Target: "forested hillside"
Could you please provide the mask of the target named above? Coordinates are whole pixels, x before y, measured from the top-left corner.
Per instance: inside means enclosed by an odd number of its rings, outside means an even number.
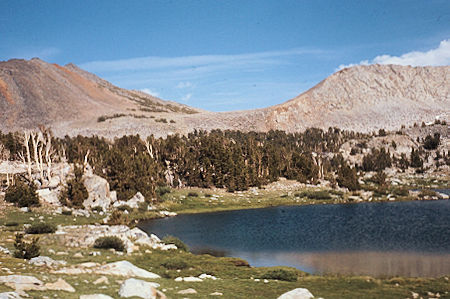
[[[315,184],[322,178],[334,184],[353,190],[358,189],[358,180],[357,171],[381,171],[387,167],[396,166],[403,170],[411,166],[423,172],[423,159],[428,159],[429,153],[423,148],[413,149],[410,155],[395,155],[382,148],[367,149],[367,141],[373,136],[331,128],[327,131],[311,128],[302,133],[289,134],[282,131],[271,131],[264,133],[214,130],[210,132],[196,131],[186,136],[175,135],[157,139],[151,136],[144,140],[137,136],[125,136],[112,141],[99,137],[78,137],[53,138],[52,143],[56,160],[82,164],[87,160],[95,173],[107,179],[112,189],[117,191],[119,199],[126,200],[130,198],[138,191],[150,198],[158,197],[158,187],[164,186],[179,187],[187,186],[208,188],[212,187],[225,188],[229,191],[237,191],[246,190],[250,187],[263,185],[275,181],[280,177]],[[21,133],[0,134],[0,142],[8,153],[9,160],[19,160],[23,153],[23,142]],[[350,140],[359,140],[352,148],[350,155],[366,152],[360,164],[349,163],[348,157],[344,158],[340,151],[341,145]],[[448,152],[438,153],[440,159],[448,162]],[[435,135],[433,141],[439,144],[439,136]],[[428,145],[429,138],[423,141]]]

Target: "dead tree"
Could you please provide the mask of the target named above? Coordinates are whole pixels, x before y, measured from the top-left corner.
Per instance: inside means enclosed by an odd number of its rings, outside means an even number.
[[[145,145],[148,153],[152,159],[154,159],[153,148],[149,141],[147,140],[145,140]]]
[[[26,157],[24,156],[23,151],[19,154],[20,157],[25,164],[27,164],[27,168],[28,178],[31,183],[32,179],[32,168],[31,170],[32,165],[29,141],[30,141],[31,135],[32,134],[28,131],[24,131],[23,140],[22,138],[23,144],[24,148],[25,146],[26,153]]]
[[[54,149],[53,151],[51,140],[52,142],[52,137],[50,133],[48,131],[47,134],[47,139],[43,139],[45,140],[45,158],[47,165],[47,178],[49,182],[51,180],[52,162],[52,157],[54,153]]]

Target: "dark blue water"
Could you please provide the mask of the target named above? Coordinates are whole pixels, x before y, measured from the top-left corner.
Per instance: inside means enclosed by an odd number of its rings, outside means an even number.
[[[370,203],[327,205],[289,206],[250,210],[184,215],[141,223],[140,227],[159,236],[173,235],[178,237],[190,246],[194,252],[220,252],[228,256],[239,256],[248,259],[256,265],[290,265],[313,272],[321,270],[319,266],[308,265],[304,262],[298,262],[300,256],[304,259],[307,254],[310,261],[312,256],[316,257],[353,252],[360,254],[366,252],[376,253],[403,254],[410,256],[445,256],[444,268],[440,270],[450,272],[449,258],[450,250],[450,201],[445,200],[425,201]]]

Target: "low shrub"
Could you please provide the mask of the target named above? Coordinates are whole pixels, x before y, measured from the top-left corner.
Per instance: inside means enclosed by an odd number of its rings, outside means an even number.
[[[45,223],[36,223],[32,225],[25,230],[25,233],[30,234],[40,234],[53,233],[56,231],[56,227],[53,225]]]
[[[76,167],[74,170],[74,178],[68,180],[66,184],[60,194],[59,199],[62,204],[69,207],[82,207],[84,202],[88,197],[88,192],[83,182],[83,169],[80,167]]]
[[[112,213],[108,220],[108,223],[106,224],[113,225],[125,225],[129,224],[130,220],[127,214],[126,216],[122,211],[116,210],[112,212]]]
[[[138,211],[143,212],[149,211],[148,210],[149,208],[147,207],[149,207],[148,203],[144,202],[140,202],[138,205]]]
[[[166,194],[170,193],[171,192],[171,188],[167,186],[160,186],[156,188],[156,193],[161,197]]]
[[[17,222],[9,222],[5,223],[5,226],[8,227],[14,227],[19,225],[19,223]]]
[[[392,192],[394,195],[399,196],[408,196],[409,194],[409,190],[406,188],[395,188]]]
[[[162,240],[163,243],[168,244],[174,244],[179,249],[183,251],[189,251],[189,247],[182,241],[176,237],[172,236],[169,235],[169,236],[164,237]]]
[[[161,264],[164,268],[171,270],[176,270],[181,269],[179,270],[185,269],[189,266],[184,260],[177,258],[172,258],[174,259],[170,259]]]
[[[231,263],[237,267],[250,267],[250,264],[245,260],[237,258],[233,258],[235,259],[230,260],[230,264]]]
[[[304,191],[300,193],[295,194],[295,196],[300,197],[306,197],[310,199],[319,200],[327,200],[332,199],[332,197],[327,191],[321,190],[323,191]]]
[[[293,282],[297,281],[297,273],[291,270],[279,269],[273,269],[275,270],[270,270],[263,274],[261,278],[264,279],[280,280],[285,281]]]
[[[94,206],[96,207],[92,207],[91,210],[92,212],[96,212],[98,213],[103,212],[103,208],[100,206]]]
[[[38,244],[39,238],[37,237],[33,238],[30,243],[23,240],[24,235],[21,233],[17,233],[16,236],[14,245],[15,249],[14,253],[14,257],[19,258],[25,259],[29,259],[40,256],[40,247]]]
[[[427,189],[424,189],[423,191],[422,189],[418,196],[421,198],[428,197],[438,197],[438,195],[435,191]]]
[[[127,205],[121,205],[117,207],[117,210],[124,212],[125,211],[130,211],[133,209]]]
[[[72,211],[70,210],[64,210],[61,212],[62,214],[63,215],[69,216],[72,215]]]
[[[94,248],[107,249],[114,249],[117,251],[124,251],[125,247],[124,242],[119,238],[115,236],[104,236],[106,237],[101,237],[96,239],[94,243]]]
[[[191,191],[191,192],[188,193],[188,196],[191,197],[197,197],[200,195],[196,192]]]
[[[36,189],[34,185],[29,185],[26,183],[21,181],[17,181],[15,185],[10,187],[6,190],[5,197],[5,201],[12,203],[20,207],[39,206],[39,199],[36,193]]]
[[[102,122],[106,121],[106,117],[105,116],[101,116],[97,118],[97,122]]]

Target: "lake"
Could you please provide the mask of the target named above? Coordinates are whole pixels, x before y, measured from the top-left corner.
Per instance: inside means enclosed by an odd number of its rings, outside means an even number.
[[[282,265],[291,266],[310,273],[328,273],[361,274],[379,276],[389,275],[437,277],[450,273],[450,200],[439,200],[437,201],[422,201],[319,205],[297,206],[286,206],[258,209],[184,215],[144,222],[139,225],[145,231],[159,236],[172,235],[184,241],[194,253],[208,253],[219,256],[230,256],[244,258],[253,266],[271,266]]]

